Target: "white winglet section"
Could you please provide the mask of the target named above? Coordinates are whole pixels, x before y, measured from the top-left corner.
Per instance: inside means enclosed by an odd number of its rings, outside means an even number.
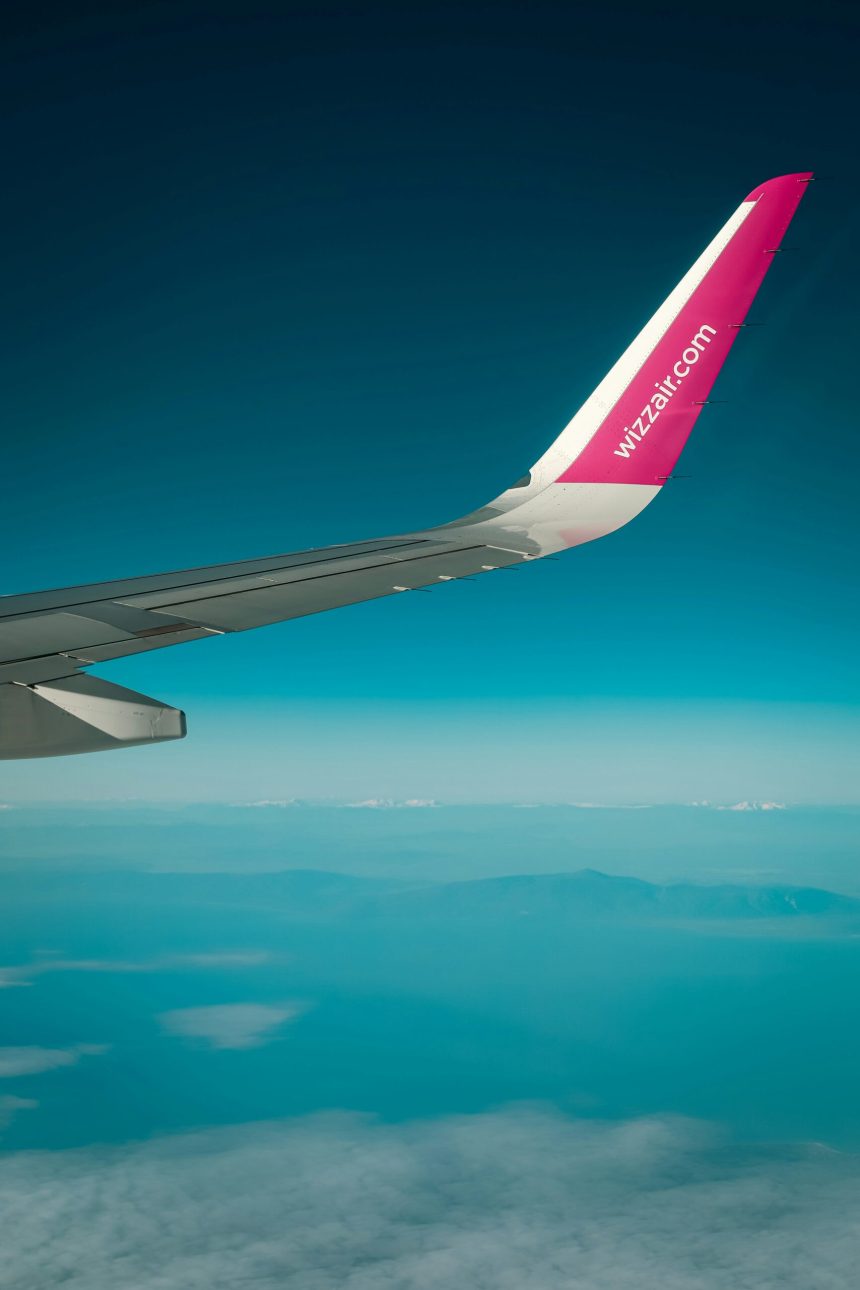
[[[659,492],[659,485],[649,489],[647,497],[640,495],[637,486],[618,485],[612,498],[601,488],[595,493],[593,487],[567,487],[564,501],[552,495],[543,498],[540,508],[527,505],[543,493],[581,453],[701,283],[731,239],[754,208],[755,202],[745,201],[739,206],[565,427],[557,438],[531,468],[527,484],[508,489],[489,504],[492,509],[507,513],[515,509],[522,512],[517,516],[528,530],[540,517],[549,520],[548,510],[557,514],[562,507],[581,536],[572,541],[555,542],[535,535],[542,550],[554,550],[588,541],[613,531],[635,517]]]
[[[602,380],[555,441],[532,468],[532,477],[543,485],[554,482],[579,455],[628,387],[702,282],[734,235],[755,208],[755,202],[745,201],[736,210]]]
[[[755,189],[742,202],[552,444],[524,479],[464,521],[498,541],[504,529],[540,554],[576,545],[611,532],[635,517],[661,490],[702,410],[710,400],[710,391],[811,178],[809,171],[776,177]]]
[[[497,520],[487,519],[466,529],[470,535],[511,550],[519,550],[527,557],[533,558],[558,552],[593,541],[617,530],[636,518],[661,491],[661,485],[579,482],[552,484]]]

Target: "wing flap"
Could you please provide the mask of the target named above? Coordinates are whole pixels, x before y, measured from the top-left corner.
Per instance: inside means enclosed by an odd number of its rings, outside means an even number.
[[[205,638],[218,632],[206,627],[187,626],[180,630],[153,631],[147,635],[130,640],[117,641],[76,651],[70,657],[81,666],[99,663]],[[30,665],[21,663],[21,668]]]
[[[47,655],[59,650],[66,651],[120,639],[129,639],[129,634],[121,629],[78,614],[56,612],[30,616],[4,624],[0,638],[0,662],[8,662],[34,656]]]
[[[46,657],[34,658],[0,665],[0,685],[18,684],[23,685],[31,685],[60,679],[79,673],[81,668],[86,665],[85,660],[69,657],[63,654],[54,654]]]

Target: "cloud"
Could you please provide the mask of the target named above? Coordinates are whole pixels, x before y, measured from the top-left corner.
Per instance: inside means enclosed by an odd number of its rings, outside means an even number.
[[[175,1136],[119,1148],[8,1154],[0,1159],[0,1204],[5,1215],[4,1272],[9,1290],[62,1283],[68,1290],[231,1290],[243,1284],[263,1290],[418,1290],[630,1290],[848,1290],[860,1258],[860,1164],[856,1158],[810,1146],[790,1149],[732,1148],[706,1126],[681,1120],[650,1119],[614,1124],[573,1120],[539,1108],[514,1108],[490,1114],[390,1125],[343,1113]]]
[[[621,810],[647,810],[652,808],[653,804],[649,803],[614,803],[592,802],[579,801],[568,803],[572,808],[583,810],[610,810],[614,811]]]
[[[354,802],[344,803],[343,805],[349,809],[391,809],[395,807],[395,802],[390,799],[373,798]]]
[[[717,805],[713,808],[718,811],[743,812],[774,811],[780,811],[788,809],[784,803],[772,801],[763,801],[759,802],[745,800],[729,805]]]
[[[436,808],[441,804],[435,799],[427,798],[413,798],[402,800],[398,800],[383,798],[373,798],[364,800],[341,804],[348,809],[369,809],[376,810]]]
[[[254,1003],[227,1004],[177,1009],[160,1014],[158,1019],[169,1034],[187,1038],[204,1040],[216,1049],[247,1049],[261,1046],[274,1038],[274,1032],[287,1021],[293,1020],[307,1010],[306,1005],[295,1000],[277,1005]]]
[[[70,972],[127,974],[172,971],[183,968],[206,969],[253,967],[272,961],[274,956],[267,951],[249,950],[238,950],[164,955],[149,960],[69,959],[48,957],[28,963],[0,967],[0,989],[30,985],[33,978],[52,973]]]
[[[39,1104],[37,1100],[10,1095],[1,1095],[0,1100],[0,1128],[4,1128],[18,1111],[37,1108]]]
[[[247,950],[249,951],[220,951],[189,953],[164,958],[154,961],[153,970],[160,970],[164,967],[179,967],[186,966],[194,968],[251,967],[271,962],[275,956],[267,951]]]
[[[108,1050],[108,1045],[78,1044],[68,1048],[49,1048],[33,1046],[0,1047],[0,1078],[13,1078],[26,1075],[42,1073],[49,1070],[74,1065],[84,1056],[100,1055]]]
[[[300,804],[299,799],[261,799],[261,800],[237,803],[235,805],[239,807],[254,808],[285,808]]]

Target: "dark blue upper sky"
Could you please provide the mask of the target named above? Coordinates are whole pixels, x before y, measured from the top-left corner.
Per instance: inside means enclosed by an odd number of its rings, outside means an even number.
[[[680,480],[630,528],[555,562],[435,593],[371,605],[106,668],[104,674],[189,708],[194,745],[3,771],[6,795],[230,793],[443,793],[481,798],[518,796],[648,798],[768,792],[844,800],[856,702],[856,469],[852,378],[856,365],[856,28],[850,6],[819,5],[805,15],[763,6],[191,4],[35,7],[8,22],[3,47],[5,463],[1,527],[4,592],[153,571],[386,533],[450,518],[495,495],[543,450],[742,197],[768,176],[809,167],[818,174],[753,312],[766,326],[744,333],[719,381],[720,406],[706,411],[685,453]]]

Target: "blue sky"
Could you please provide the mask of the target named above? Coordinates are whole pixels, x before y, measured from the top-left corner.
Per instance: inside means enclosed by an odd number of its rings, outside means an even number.
[[[5,592],[213,562],[380,534],[452,517],[496,494],[542,451],[743,195],[767,176],[809,166],[819,173],[754,311],[767,325],[743,335],[686,452],[680,479],[629,529],[554,562],[389,603],[382,602],[107,667],[102,674],[188,709],[191,736],[182,746],[67,762],[4,766],[0,794],[5,798],[421,795],[476,800],[770,796],[806,801],[854,801],[856,466],[850,450],[853,297],[843,287],[855,265],[847,55],[829,22],[730,10],[658,17],[634,6],[587,11],[549,6],[384,6],[244,15],[231,6],[132,6],[118,14],[22,19],[5,47],[7,165],[13,178],[6,207],[6,492],[0,518]]]

